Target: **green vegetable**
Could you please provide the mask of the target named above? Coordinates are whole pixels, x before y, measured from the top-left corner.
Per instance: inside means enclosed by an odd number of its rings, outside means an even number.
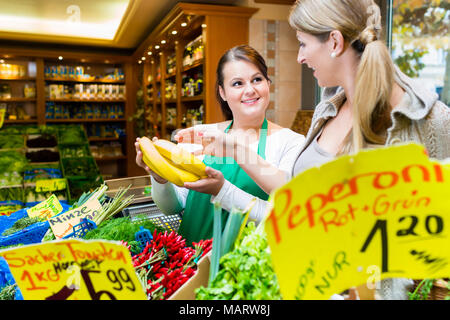
[[[13,284],[11,285],[7,285],[0,289],[0,300],[15,300],[16,288],[17,284]]]
[[[33,224],[42,221],[37,217],[32,217],[34,218],[26,217],[25,217],[18,220],[14,223],[12,227],[3,231],[2,236],[8,236],[13,234]]]
[[[218,203],[214,203],[214,209],[213,232],[213,242],[211,260],[209,276],[209,284],[211,284],[214,279],[219,271],[219,263],[221,255],[221,239],[222,233],[221,228],[222,210]]]
[[[234,250],[224,255],[220,260],[220,270],[212,282],[207,288],[203,287],[196,289],[196,300],[277,300],[282,299],[279,289],[279,284],[273,269],[271,257],[265,233],[263,229],[262,224],[256,228],[254,222],[251,222],[244,228],[242,241],[236,245]]]
[[[103,223],[97,228],[89,231],[83,238],[87,240],[93,239],[97,239],[114,240],[119,241],[121,240],[127,242],[131,247],[130,251],[134,254],[140,253],[140,249],[139,244],[135,239],[135,233],[139,231],[140,226],[149,230],[153,234],[155,229],[159,232],[163,232],[164,229],[156,225],[149,220],[143,219],[133,222],[127,217],[120,218],[110,219]]]
[[[408,293],[409,300],[427,300],[433,286],[434,280],[435,279],[423,279],[417,286],[413,293],[409,292]]]

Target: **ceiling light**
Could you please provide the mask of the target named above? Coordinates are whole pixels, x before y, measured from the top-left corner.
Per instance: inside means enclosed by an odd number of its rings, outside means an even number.
[[[160,47],[161,46],[157,45],[156,44],[155,49],[159,49]]]
[[[176,29],[175,31],[174,29],[171,33],[173,34],[171,35],[176,35],[177,33]]]
[[[85,59],[81,59],[82,64],[83,63],[87,61]]]
[[[207,25],[206,24],[202,24],[201,26],[202,28],[206,28]]]
[[[143,62],[140,60],[137,62],[140,64]]]
[[[144,61],[146,60],[146,57],[144,56],[140,59]]]
[[[186,27],[188,25],[186,24],[188,23],[185,22],[181,23],[182,28],[183,27]]]
[[[109,64],[109,60],[107,60],[103,61],[107,64]]]
[[[5,60],[4,59],[0,59],[0,63],[3,63],[1,64],[5,63]]]
[[[63,60],[63,57],[61,56],[58,57],[59,60]]]
[[[152,52],[150,51],[149,50],[148,55],[152,55]]]
[[[161,40],[161,44],[165,44],[167,42],[165,40]]]

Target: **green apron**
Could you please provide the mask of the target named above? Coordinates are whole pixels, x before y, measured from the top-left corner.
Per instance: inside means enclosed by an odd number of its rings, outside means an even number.
[[[213,227],[214,207],[210,200],[212,195],[189,190],[181,223],[178,232],[181,235],[186,239],[186,244],[189,245],[202,239],[208,239],[212,238]],[[260,199],[267,200],[269,195],[263,191],[231,157],[225,158],[205,155],[203,162],[214,169],[221,171],[225,179],[229,181],[230,183]],[[258,145],[258,155],[265,159],[265,153],[267,130],[267,120],[264,119]],[[222,232],[228,217],[228,212],[222,209]],[[224,132],[227,133],[233,122],[232,120],[230,124]]]

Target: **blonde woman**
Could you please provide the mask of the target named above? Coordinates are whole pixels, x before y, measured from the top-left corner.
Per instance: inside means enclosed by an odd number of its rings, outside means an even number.
[[[300,150],[292,171],[293,176],[312,166],[316,166],[333,159],[338,155],[355,152],[361,149],[381,145],[390,145],[401,142],[414,141],[424,145],[430,157],[441,159],[450,158],[450,109],[437,99],[437,94],[428,91],[402,73],[394,64],[381,35],[381,21],[379,8],[372,0],[297,0],[291,10],[288,23],[296,30],[298,40],[300,44],[297,61],[313,69],[319,85],[324,88],[321,102],[316,107],[311,126],[304,145]],[[382,280],[377,291],[367,294],[365,298],[390,299],[408,299],[407,291],[412,284],[412,280],[397,278]]]
[[[371,0],[297,0],[293,6],[289,18],[289,23],[295,29],[299,43],[297,63],[305,64],[314,70],[314,76],[323,90],[321,102],[316,106],[311,126],[304,143],[299,148],[290,176],[294,176],[311,167],[318,166],[335,158],[340,155],[356,152],[361,149],[412,141],[424,145],[430,157],[438,159],[450,158],[450,109],[443,103],[438,101],[437,94],[427,91],[418,83],[404,75],[394,64],[381,35],[381,19],[379,7]],[[412,283],[411,279],[384,279],[376,292],[363,293],[360,289],[361,298],[396,299],[407,299],[407,291]],[[284,179],[276,179],[274,174],[272,179],[265,184],[267,193],[286,182]],[[222,136],[211,144],[220,149],[222,145],[235,143],[229,138]],[[258,177],[246,170],[254,180],[258,182]]]

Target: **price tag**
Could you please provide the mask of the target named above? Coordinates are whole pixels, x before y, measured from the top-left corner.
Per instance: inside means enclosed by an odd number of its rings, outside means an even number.
[[[82,218],[87,218],[91,220],[99,213],[102,207],[99,201],[95,198],[88,201],[82,206],[72,210],[66,212],[54,217],[48,219],[51,228],[56,238],[60,239],[72,233],[73,231],[73,227],[80,222]]]
[[[410,144],[361,152],[354,156],[343,156],[318,168],[312,168],[300,174],[284,186],[272,193],[270,199],[272,207],[265,222],[265,226],[274,266],[284,299],[328,299],[334,294],[338,294],[354,286],[366,285],[370,289],[376,288],[380,280],[387,278],[407,278],[418,279],[446,277],[450,276],[450,177],[450,165],[428,159],[422,146]]]
[[[4,107],[0,107],[0,128],[2,128],[4,121],[6,110]]]
[[[66,189],[67,184],[66,183],[66,179],[62,178],[57,178],[59,179],[53,179],[37,180],[36,183],[36,192],[50,192],[62,190]]]
[[[55,195],[52,194],[49,198],[42,202],[27,210],[27,213],[29,217],[38,217],[44,219],[46,219],[54,216],[58,214],[63,211],[63,208],[58,199]]]
[[[31,245],[0,251],[0,255],[7,261],[11,272],[18,285],[25,300],[147,300],[144,290],[135,273],[130,254],[127,248],[118,242],[93,240],[89,241],[79,240],[62,240]]]

